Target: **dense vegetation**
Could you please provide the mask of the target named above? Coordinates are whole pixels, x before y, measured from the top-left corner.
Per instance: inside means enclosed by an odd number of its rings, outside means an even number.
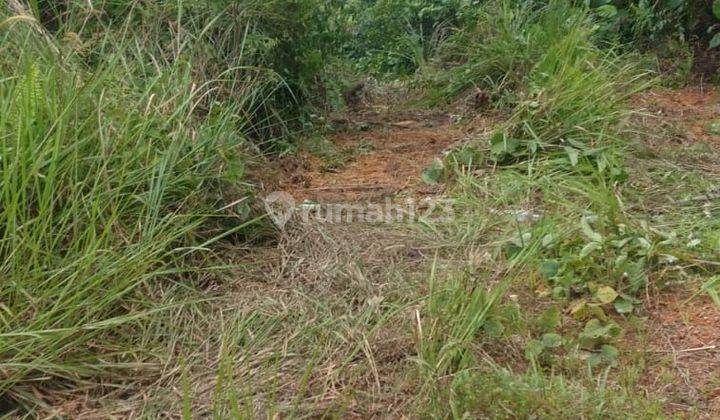
[[[686,213],[684,221],[649,225],[645,214],[632,213],[629,202],[641,206],[642,189],[628,182],[628,155],[635,132],[627,100],[653,84],[677,85],[690,82],[694,55],[711,64],[720,40],[720,3],[709,1],[324,0],[150,1],[9,1],[0,7],[0,268],[0,394],[2,413],[46,413],[78,389],[94,398],[116,400],[162,387],[141,405],[142,415],[155,416],[174,409],[189,418],[192,410],[191,379],[213,377],[201,405],[216,416],[330,415],[343,412],[342,404],[330,406],[304,399],[311,373],[336,343],[354,343],[343,364],[366,351],[364,335],[328,334],[324,329],[350,330],[353,323],[366,325],[370,335],[403,309],[423,303],[416,320],[426,319],[412,369],[421,414],[461,418],[469,414],[610,417],[632,412],[651,417],[659,411],[655,403],[623,389],[603,388],[610,368],[617,364],[619,326],[609,314],[632,316],[652,275],[680,260],[710,279],[716,269],[713,243],[717,223]],[[438,251],[426,282],[376,312],[313,301],[308,312],[276,312],[275,307],[234,308],[214,288],[249,270],[233,258],[276,236],[256,202],[254,177],[269,158],[293,152],[307,136],[328,129],[326,113],[344,110],[343,94],[360,80],[402,80],[418,92],[418,104],[441,107],[482,91],[490,97],[489,107],[503,117],[489,135],[449,154],[426,174],[430,182],[447,182],[465,219],[422,231],[444,236],[440,242],[470,247],[489,234],[503,269],[492,273],[463,273],[443,282],[436,265],[447,251]],[[483,370],[477,346],[502,329],[518,328],[534,338],[523,349],[528,371]],[[518,326],[519,310],[501,299],[514,281],[541,282],[554,302],[532,326]],[[530,230],[482,219],[484,208],[511,209],[530,195],[529,191],[545,194],[548,219]],[[600,390],[561,375],[575,368],[572,361],[556,362],[558,347],[589,350],[581,359],[593,376],[600,369]],[[557,331],[561,311],[582,312],[579,330],[562,337]],[[713,183],[700,175],[677,180],[698,189]],[[483,183],[471,174],[486,167],[501,168]],[[680,243],[677,231],[711,245]],[[290,392],[279,384],[284,375],[298,383]],[[472,287],[472,276],[479,276],[493,287]]]

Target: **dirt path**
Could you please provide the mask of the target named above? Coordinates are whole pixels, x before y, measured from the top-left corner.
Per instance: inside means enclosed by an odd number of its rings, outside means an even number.
[[[415,307],[402,303],[409,296],[414,296],[425,286],[428,269],[436,244],[418,232],[411,223],[374,223],[359,221],[337,223],[318,221],[303,222],[293,219],[281,228],[278,245],[262,250],[254,248],[243,263],[254,271],[242,270],[243,289],[236,292],[238,301],[263,302],[271,298],[273,310],[295,319],[283,336],[295,336],[299,330],[308,335],[317,323],[333,333],[313,338],[320,350],[307,386],[309,417],[324,417],[339,405],[346,418],[398,417],[415,409],[409,405],[419,391],[415,382],[407,380],[408,361],[417,354]],[[275,184],[266,184],[265,188],[290,193],[298,205],[306,200],[321,204],[344,203],[362,204],[398,198],[442,195],[443,185],[426,186],[420,179],[421,172],[445,151],[464,141],[468,135],[466,129],[445,113],[379,113],[366,111],[335,122],[338,130],[323,141],[313,140],[321,147],[307,146],[295,156],[279,159]],[[299,361],[289,357],[282,381],[290,387],[285,392],[292,396],[294,386],[303,382],[307,372],[290,365]],[[299,356],[308,350],[305,341],[295,339],[286,344]],[[357,342],[363,342],[362,353],[357,353]],[[392,317],[391,323],[382,319]]]
[[[286,159],[283,163],[285,175],[280,187],[294,196],[299,201],[308,200],[322,203],[348,201],[377,201],[398,195],[430,195],[438,193],[442,187],[424,185],[420,180],[421,173],[434,160],[465,138],[466,132],[455,123],[449,115],[441,113],[418,113],[382,114],[371,113],[358,114],[339,122],[345,129],[330,136],[331,146],[335,148],[335,156],[327,157],[305,150],[295,159]],[[328,162],[331,158],[343,162]]]

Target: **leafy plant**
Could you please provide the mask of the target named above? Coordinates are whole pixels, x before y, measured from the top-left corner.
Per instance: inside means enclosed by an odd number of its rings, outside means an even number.
[[[579,241],[576,237],[565,243],[552,238],[546,239],[547,249],[555,258],[545,263],[543,273],[554,285],[553,294],[558,297],[570,298],[590,293],[599,305],[614,305],[618,312],[625,313],[631,311],[634,295],[645,286],[647,281],[645,271],[653,259],[654,252],[653,239],[640,231],[635,231],[622,224],[592,216],[586,216],[581,219],[579,228],[585,241]],[[577,308],[573,312],[579,312],[582,308]]]
[[[427,63],[433,56],[438,44],[453,26],[462,24],[474,6],[471,0],[447,0],[443,1],[415,0],[356,0],[347,3],[342,10],[342,15],[346,17],[346,24],[352,28],[352,37],[344,46],[344,53],[359,65],[361,71],[383,74],[409,75]]]
[[[626,44],[630,44],[641,49],[650,49],[656,47],[670,39],[677,39],[683,41],[689,41],[694,38],[709,39],[710,49],[715,47],[720,38],[711,37],[716,28],[717,19],[720,14],[720,4],[713,0],[694,1],[690,0],[669,0],[659,1],[637,0],[590,0],[585,1],[596,17],[601,29],[601,33],[605,39]]]

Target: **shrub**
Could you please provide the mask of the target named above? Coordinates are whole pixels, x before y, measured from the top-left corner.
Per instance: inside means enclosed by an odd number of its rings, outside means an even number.
[[[642,49],[651,49],[670,38],[685,40],[690,40],[694,38],[706,38],[715,20],[712,15],[713,1],[709,0],[698,1],[684,0],[651,1],[645,0],[594,0],[587,2],[594,16],[598,22],[600,31],[607,39],[625,44],[631,44]]]
[[[425,0],[356,0],[348,4],[343,10],[343,14],[350,17],[347,22],[352,29],[352,36],[344,46],[345,54],[357,63],[362,71],[380,74],[410,75],[426,63],[434,54],[436,46],[453,26],[461,25],[468,17],[472,10],[474,2],[467,0],[449,0],[440,2]]]

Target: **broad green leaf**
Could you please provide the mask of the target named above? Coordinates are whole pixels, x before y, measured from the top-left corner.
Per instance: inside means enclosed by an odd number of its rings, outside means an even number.
[[[513,244],[520,248],[523,248],[529,244],[532,239],[532,233],[530,232],[526,232],[524,233],[515,235],[511,240]]]
[[[652,247],[651,243],[647,239],[642,237],[638,237],[637,239],[636,237],[636,242],[639,247],[645,250],[648,250],[652,248]]]
[[[438,182],[442,179],[444,172],[444,166],[443,162],[439,159],[435,159],[428,168],[423,171],[421,175],[421,180],[427,184],[434,184]]]
[[[504,331],[504,327],[500,321],[494,318],[490,318],[484,323],[483,327],[483,331],[489,336],[495,338],[500,337]]]
[[[611,321],[606,325],[604,327],[598,319],[591,319],[586,325],[581,335],[584,338],[598,339],[601,338],[614,338],[618,336],[621,332],[620,327],[615,323]]]
[[[720,33],[718,33],[714,35],[709,44],[709,48],[712,49],[716,48],[716,47],[720,46]]]
[[[577,149],[569,147],[565,147],[564,149],[567,154],[572,166],[577,166],[579,158],[579,152]]]
[[[546,309],[539,317],[536,322],[537,327],[542,331],[551,331],[560,326],[561,322],[561,313],[559,307],[553,306]]]
[[[594,242],[602,242],[604,238],[600,234],[594,231],[590,225],[586,216],[581,219],[581,229],[587,238]]]
[[[554,348],[559,347],[562,343],[562,338],[559,334],[553,333],[545,333],[542,338],[542,343],[543,347],[548,348]]]
[[[612,179],[618,182],[624,182],[628,180],[629,178],[629,174],[624,168],[620,167],[613,167],[610,172],[611,174]]]
[[[617,298],[619,296],[617,292],[611,287],[607,286],[603,286],[598,289],[596,293],[596,297],[600,302],[604,304],[608,304],[614,302]]]
[[[540,271],[541,275],[547,278],[551,278],[557,275],[560,266],[558,262],[554,260],[547,260],[542,263],[540,267]]]
[[[555,237],[553,234],[547,234],[543,237],[542,241],[542,245],[545,249],[546,248],[552,245],[556,238]]]
[[[604,331],[603,332],[605,337],[608,338],[617,338],[622,332],[622,330],[620,326],[614,322],[613,321],[609,321],[607,325],[604,327]]]
[[[607,321],[607,316],[603,310],[599,305],[594,304],[592,305],[587,303],[587,301],[583,299],[573,304],[570,310],[570,313],[575,319],[580,320],[591,318],[596,318],[604,322]]]
[[[619,355],[619,351],[614,346],[605,344],[601,348],[601,353],[604,358],[608,361],[612,361],[616,359]]]
[[[456,151],[451,154],[451,158],[459,165],[466,167],[471,167],[483,161],[481,153],[474,149],[466,147]]]
[[[600,249],[601,245],[597,242],[591,242],[586,245],[583,248],[580,252],[580,258],[584,258],[588,256],[597,250]]]
[[[592,368],[597,367],[604,364],[611,365],[611,366],[615,364],[617,359],[619,356],[619,352],[614,346],[605,344],[601,346],[599,353],[595,353],[588,357],[587,361],[588,365]]]
[[[497,157],[507,155],[511,155],[515,153],[520,144],[519,140],[515,139],[509,138],[501,131],[497,131],[490,139],[491,147],[491,154]]]
[[[617,312],[621,314],[628,314],[633,312],[634,306],[632,302],[631,301],[624,298],[617,298],[614,303],[614,307]]]
[[[574,303],[570,308],[570,313],[574,318],[579,319],[585,318],[588,312],[587,307],[588,309],[587,302],[583,299]]]
[[[716,120],[709,123],[705,128],[706,133],[717,136],[718,135],[720,135],[720,121]]]
[[[603,327],[600,321],[596,319],[590,319],[586,324],[584,329],[582,333],[585,336],[595,338],[601,337],[603,334]]]
[[[587,360],[588,365],[592,368],[596,367],[600,365],[601,365],[603,360],[601,355],[599,354],[592,354]]]
[[[588,315],[597,318],[602,321],[605,322],[609,319],[608,318],[601,306],[593,304],[594,305],[588,305]]]
[[[713,14],[716,19],[720,20],[720,0],[714,0],[713,3],[712,8]]]

